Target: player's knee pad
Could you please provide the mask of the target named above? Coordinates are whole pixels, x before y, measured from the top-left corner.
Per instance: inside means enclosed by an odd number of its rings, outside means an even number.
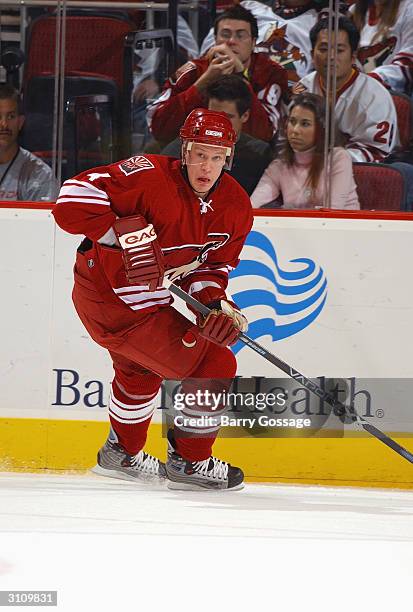
[[[115,372],[114,383],[122,391],[134,394],[155,394],[158,392],[162,382],[162,378],[153,372],[130,360],[122,356],[112,352],[111,355]]]
[[[208,349],[205,354],[202,360],[194,369],[188,377],[195,378],[226,379],[231,379],[235,376],[237,368],[236,358],[230,349],[217,345],[213,343],[209,343]]]

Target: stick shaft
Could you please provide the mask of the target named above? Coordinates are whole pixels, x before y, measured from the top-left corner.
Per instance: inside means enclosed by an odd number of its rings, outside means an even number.
[[[346,413],[350,412],[350,416],[366,431],[411,463],[413,463],[413,454],[383,432],[368,422],[356,412],[353,405],[348,407],[343,404],[335,397],[327,391],[323,390],[319,385],[312,380],[306,377],[298,371],[256,342],[245,334],[241,332],[238,339],[246,345],[282,371],[330,405],[334,409],[338,409]],[[176,285],[171,282],[169,289],[172,293],[194,308],[198,312],[204,316],[209,315],[210,309]]]

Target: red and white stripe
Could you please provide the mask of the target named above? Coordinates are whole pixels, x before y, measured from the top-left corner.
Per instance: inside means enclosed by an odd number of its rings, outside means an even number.
[[[198,281],[193,283],[192,283],[188,289],[188,293],[191,295],[198,293],[202,291],[207,288],[216,288],[220,289],[222,288],[220,284],[212,281]]]
[[[68,179],[63,185],[61,189],[57,200],[57,204],[70,203],[79,203],[77,202],[92,204],[102,204],[100,205],[110,206],[110,202],[108,196],[105,191],[101,190],[87,182],[73,179]]]
[[[147,286],[129,286],[131,285],[113,289],[119,298],[130,308],[135,311],[147,308],[154,305],[166,305],[172,302],[172,298],[169,290],[161,287],[153,291],[148,291]]]
[[[207,434],[215,434],[219,431],[221,424],[221,416],[227,411],[226,407],[220,410],[208,411],[186,407],[178,413],[182,416],[182,420],[176,426],[183,432],[195,434],[200,437],[207,437]],[[209,424],[202,424],[202,417],[212,417],[206,422]],[[192,419],[196,419],[197,421],[194,425]],[[178,416],[177,412],[175,416]]]
[[[387,156],[384,152],[374,148],[365,146],[365,147],[359,144],[351,144],[349,148],[349,152],[351,155],[351,150],[356,150],[361,152],[365,159],[365,161],[370,163],[377,162],[381,162]]]
[[[120,394],[115,385],[112,384],[109,401],[109,413],[112,418],[118,422],[130,425],[140,423],[151,418],[155,409],[155,398],[158,392],[149,395],[129,394],[117,383],[118,387],[121,388],[122,400],[118,397]]]

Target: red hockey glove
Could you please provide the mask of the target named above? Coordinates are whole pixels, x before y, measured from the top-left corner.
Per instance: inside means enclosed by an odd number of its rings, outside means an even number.
[[[222,301],[209,305],[214,307],[206,318],[198,323],[200,335],[210,341],[222,346],[229,346],[235,343],[238,337],[240,332],[245,332],[248,327],[247,321],[243,314],[236,308],[236,305],[224,300],[220,300]]]
[[[122,254],[128,282],[135,285],[149,285],[150,291],[155,291],[158,286],[162,285],[165,268],[162,254],[153,225],[148,223],[142,215],[133,216],[121,218],[116,220],[113,227],[119,242],[122,249]]]

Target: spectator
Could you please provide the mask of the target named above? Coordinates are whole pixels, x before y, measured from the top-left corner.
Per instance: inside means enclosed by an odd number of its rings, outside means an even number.
[[[236,75],[227,75],[212,83],[207,89],[208,105],[209,110],[224,112],[228,116],[237,135],[237,140],[233,162],[229,174],[251,195],[259,180],[272,158],[272,151],[269,144],[261,140],[256,139],[242,131],[242,127],[249,120],[252,97],[251,91],[244,79]],[[179,158],[181,154],[181,139],[176,139],[162,150],[162,154]]]
[[[274,160],[268,167],[251,197],[253,207],[258,208],[274,202],[281,197],[283,208],[310,208],[327,206],[325,202],[324,140],[325,126],[325,100],[316,94],[304,93],[295,97],[290,107],[287,123],[287,138],[282,158]],[[353,173],[351,156],[344,148],[333,148],[330,159],[331,193],[331,209],[360,209]]]
[[[361,35],[359,48],[357,56],[365,72],[376,78],[387,87],[397,92],[410,94],[412,90],[413,78],[413,4],[411,0],[357,0],[350,10],[353,20]]]
[[[134,135],[134,153],[140,151],[143,145],[150,137],[149,131],[146,119],[147,107],[150,102],[159,94],[161,85],[158,78],[157,72],[162,61],[162,57],[159,48],[148,47],[143,49],[135,50],[134,56],[135,60],[132,99],[133,104],[132,111],[132,123]],[[177,25],[177,42],[179,50],[179,55],[185,57],[180,61],[185,61],[189,59],[193,59],[199,56],[199,50],[198,45],[188,24],[182,16],[178,14]]]
[[[276,2],[271,6],[257,0],[242,0],[241,5],[252,13],[256,19],[258,24],[257,51],[268,53],[270,58],[281,65],[287,70],[290,87],[301,78],[311,71],[311,48],[308,33],[317,20],[316,3],[312,0],[300,0],[299,7],[296,0],[283,0],[283,2]],[[210,47],[214,44],[213,31],[211,30],[202,42],[201,55],[207,52]]]
[[[53,199],[56,192],[56,184],[50,168],[40,159],[28,151],[20,147],[18,143],[19,134],[24,122],[24,117],[21,112],[19,94],[13,87],[7,84],[0,84],[0,200],[46,201]]]
[[[250,116],[243,129],[252,136],[269,142],[273,139],[278,130],[280,116],[281,98],[287,91],[287,72],[265,54],[253,52],[258,32],[256,18],[242,6],[237,5],[224,12],[216,19],[214,28],[216,43],[209,51],[206,57],[188,62],[181,67],[173,78],[167,80],[162,95],[148,108],[148,121],[155,139],[166,144],[178,136],[179,129],[190,111],[197,107],[207,107],[206,90],[211,83],[228,74],[238,74],[244,77],[250,85],[253,94]]]
[[[398,145],[397,115],[391,95],[377,80],[361,72],[354,66],[360,35],[352,21],[345,17],[340,17],[338,25],[337,48],[337,56],[334,63],[337,77],[335,114],[337,118],[338,127],[346,141],[346,147],[355,162],[368,162],[383,161]],[[312,54],[315,70],[304,78],[293,88],[293,93],[310,92],[325,96],[328,60],[328,18],[322,18],[310,31]]]

